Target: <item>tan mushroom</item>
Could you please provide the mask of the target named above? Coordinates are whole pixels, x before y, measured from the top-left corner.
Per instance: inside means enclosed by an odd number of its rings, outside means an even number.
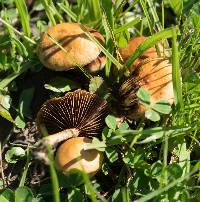
[[[58,150],[56,154],[55,161],[57,169],[61,171],[66,174],[71,170],[73,169],[77,169],[83,171],[89,175],[91,177],[95,175],[96,173],[101,167],[103,159],[103,155],[102,152],[100,152],[94,149],[90,150],[85,150],[87,144],[92,142],[92,139],[84,137],[75,137],[77,138],[72,138],[66,141],[60,146],[59,146]]]
[[[48,100],[42,107],[38,113],[37,118],[37,127],[40,132],[48,131],[49,136],[45,137],[43,141],[53,146],[54,146],[58,143],[72,137],[83,136],[91,137],[99,135],[102,131],[104,126],[104,118],[108,115],[109,111],[109,107],[107,102],[96,95],[97,94],[90,93],[84,90],[77,90],[73,92],[68,92],[65,96]]]
[[[149,37],[141,36],[139,36],[131,38],[126,48],[120,48],[119,51],[124,62],[126,62],[129,57],[133,54],[140,44],[141,44]],[[143,53],[140,57],[135,60],[131,67],[130,71],[132,72],[137,68],[137,64],[138,65],[146,59],[151,58],[156,58],[158,57],[157,52],[155,47],[151,47]],[[161,53],[161,55],[163,55],[163,51],[164,49],[161,43],[159,43],[158,46],[159,50]]]
[[[49,28],[42,36],[38,45],[38,54],[40,59],[44,66],[48,68],[53,70],[60,71],[68,70],[74,68],[78,65],[81,66],[85,66],[90,72],[90,68],[85,65],[91,66],[89,64],[93,62],[98,60],[101,51],[97,45],[86,36],[81,27],[79,23],[61,23]],[[104,39],[102,35],[98,32],[93,29],[86,27],[86,28],[100,43],[104,43]],[[99,65],[93,66],[91,72],[95,72],[103,68],[102,61]],[[49,37],[50,36],[56,40],[66,51],[61,50],[61,48],[54,43]]]
[[[151,98],[151,104],[155,103],[162,99],[166,100],[171,104],[173,103],[174,95],[173,96],[172,73],[172,66],[168,58],[160,57],[158,56],[155,48],[150,48],[142,54],[142,56],[136,60],[133,64],[131,68],[132,75],[122,84],[119,90],[119,94],[124,114],[131,120],[135,119],[136,120],[144,115],[144,113],[147,107],[140,103],[136,95],[139,88],[142,87],[146,89],[150,92]],[[132,39],[129,44],[127,48],[121,50],[122,55],[124,58],[126,60],[146,38],[144,37],[139,37],[137,42],[137,38]]]

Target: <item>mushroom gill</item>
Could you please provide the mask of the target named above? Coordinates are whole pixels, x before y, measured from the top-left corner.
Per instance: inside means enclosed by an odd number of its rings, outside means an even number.
[[[77,136],[85,136],[90,137],[97,136],[103,130],[105,117],[109,114],[109,107],[107,102],[96,95],[97,94],[90,93],[84,90],[75,90],[77,91],[67,93],[65,96],[51,99],[44,103],[37,116],[37,125],[40,132],[44,129],[48,131],[49,136],[45,137],[51,145],[72,137]],[[53,137],[56,139],[54,143]],[[52,137],[52,142],[50,141]]]

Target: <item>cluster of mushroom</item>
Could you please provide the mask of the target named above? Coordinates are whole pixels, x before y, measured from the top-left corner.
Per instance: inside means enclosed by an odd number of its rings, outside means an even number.
[[[64,141],[57,150],[55,159],[56,167],[60,170],[65,173],[69,172],[72,169],[78,169],[86,172],[89,176],[93,176],[101,167],[103,157],[102,153],[96,150],[85,150],[86,145],[92,142],[92,137],[99,135],[103,129],[104,125],[104,118],[108,115],[109,111],[108,103],[96,95],[88,92],[84,90],[76,90],[76,91],[67,93],[65,96],[51,99],[44,103],[37,116],[37,127],[40,132],[47,131],[49,135],[43,138],[43,142],[48,144],[53,147],[60,143]]]
[[[103,157],[102,153],[96,150],[85,150],[85,146],[92,141],[92,137],[97,136],[102,132],[104,125],[104,120],[109,112],[108,102],[95,95],[84,90],[75,90],[77,91],[67,93],[65,96],[49,100],[43,105],[38,114],[37,119],[37,125],[40,132],[44,131],[48,131],[49,136],[42,139],[52,146],[58,145],[60,142],[64,142],[57,149],[55,160],[57,168],[65,173],[74,168],[82,170],[92,176],[100,169]],[[47,68],[58,71],[62,71],[71,69],[80,66],[91,72],[96,72],[103,68],[106,62],[105,56],[101,52],[100,48],[86,36],[79,23],[62,23],[48,29],[41,39],[38,46],[38,52],[40,60]],[[143,55],[134,62],[130,70],[132,74],[121,86],[119,90],[120,99],[120,103],[123,109],[125,115],[128,119],[135,120],[144,115],[145,110],[145,106],[140,103],[136,95],[137,90],[141,87],[147,88],[151,95],[151,103],[155,103],[162,98],[169,101],[171,105],[173,102],[172,74],[171,64],[168,59],[158,56],[156,49],[153,47],[143,53]],[[145,41],[147,37],[135,37],[129,42],[127,47],[119,50],[124,62],[128,59],[141,43]],[[102,35],[93,29],[85,27],[100,43],[104,43],[104,39]],[[159,43],[158,47],[163,51],[163,47]],[[58,44],[62,46],[65,51],[60,48]]]
[[[67,93],[65,96],[48,100],[42,107],[38,113],[37,118],[37,127],[40,132],[47,131],[49,136],[43,138],[43,142],[47,143],[53,147],[64,141],[58,148],[57,150],[55,159],[56,167],[63,172],[66,173],[75,168],[86,172],[89,176],[93,176],[101,167],[103,157],[102,153],[96,150],[85,150],[86,145],[92,142],[92,137],[99,135],[103,129],[104,125],[104,118],[108,115],[109,109],[107,102],[96,95],[83,90],[75,90],[77,91]],[[38,45],[38,55],[43,65],[52,70],[59,71],[66,71],[74,68],[77,66],[81,66],[87,71],[94,73],[100,70],[104,67],[106,59],[97,45],[86,36],[79,23],[62,23],[49,28],[42,36]],[[86,27],[86,30],[101,43],[104,43],[104,39],[102,35],[93,29]],[[63,47],[65,51],[60,48],[59,45]]]
[[[165,55],[167,53],[162,44],[158,43],[158,47],[161,53],[161,56],[158,56],[156,48],[152,47],[144,52],[139,58],[135,60],[130,69],[131,75],[129,78],[124,81],[119,90],[119,95],[123,112],[129,120],[136,120],[139,118],[143,117],[146,110],[146,106],[141,103],[137,97],[136,94],[139,88],[142,87],[149,91],[151,98],[151,103],[152,105],[156,103],[162,99],[167,101],[171,104],[173,104],[174,95],[173,95],[172,72],[172,65],[169,60]],[[141,44],[148,38],[140,35],[140,37],[135,37],[130,40],[127,47],[119,50],[122,57],[125,62],[134,52],[138,47]]]

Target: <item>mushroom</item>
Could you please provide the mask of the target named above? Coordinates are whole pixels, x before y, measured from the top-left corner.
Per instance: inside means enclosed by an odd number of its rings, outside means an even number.
[[[83,171],[89,175],[91,177],[95,175],[96,173],[101,167],[103,159],[103,153],[94,149],[90,150],[84,150],[87,145],[87,144],[92,142],[92,139],[85,137],[76,137],[70,139],[66,141],[60,146],[59,147],[56,153],[55,162],[57,169],[61,171],[66,175],[69,171],[73,169],[77,169]]]
[[[138,98],[137,98],[136,94],[139,88],[142,87],[146,89],[150,92],[151,98],[151,104],[156,104],[159,100],[163,99],[167,101],[171,104],[173,103],[173,99],[174,97],[173,93],[172,74],[172,66],[168,58],[158,57],[156,49],[152,47],[143,53],[141,57],[136,60],[132,65],[131,69],[132,75],[128,79],[124,81],[119,90],[119,95],[121,102],[120,102],[123,109],[123,114],[131,120],[136,120],[144,115],[145,111],[147,107],[140,103]],[[132,39],[129,43],[127,48],[120,50],[123,58],[126,60],[146,38],[144,37],[137,37]]]
[[[142,36],[139,36],[131,38],[127,46],[127,47],[119,49],[120,54],[124,62],[133,54],[140,44],[141,44],[149,37]],[[138,58],[134,61],[131,67],[130,71],[132,72],[137,68],[137,64],[138,65],[146,59],[151,58],[156,58],[158,57],[157,52],[155,47],[152,47],[147,50]],[[165,49],[163,47],[159,42],[158,47],[161,52]]]
[[[37,127],[40,132],[47,131],[49,135],[43,138],[44,142],[49,144],[53,147],[60,142],[72,137],[82,136],[91,137],[99,135],[103,129],[104,125],[104,118],[108,115],[109,111],[109,107],[107,102],[99,97],[95,94],[79,89],[73,92],[69,92],[62,97],[50,99],[43,105],[38,113],[37,118]]]
[[[49,28],[48,28],[47,32],[43,34],[38,45],[38,52],[39,58],[43,65],[50,69],[57,71],[62,71],[71,69],[76,67],[77,65],[86,67],[86,69],[92,72],[96,72],[101,69],[102,69],[105,64],[105,57],[100,56],[101,51],[97,45],[86,36],[79,23],[61,23]],[[86,28],[100,43],[104,43],[104,39],[102,35],[98,32],[93,29],[86,27]],[[64,51],[49,38],[50,35],[55,40],[67,51]],[[92,66],[92,68],[89,67]]]

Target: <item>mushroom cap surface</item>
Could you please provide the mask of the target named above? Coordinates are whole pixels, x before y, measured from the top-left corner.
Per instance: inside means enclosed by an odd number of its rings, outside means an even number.
[[[77,65],[84,66],[90,63],[97,58],[101,51],[96,45],[96,44],[89,39],[85,34],[81,28],[79,23],[61,23],[49,28],[42,36],[40,41],[38,45],[38,54],[40,59],[44,66],[50,69],[58,71],[68,70],[75,67]],[[98,40],[102,43],[105,41],[102,35],[93,29],[86,27],[87,30]],[[61,45],[65,48],[66,52],[62,50],[50,39],[48,35],[55,39]]]
[[[143,104],[140,103],[138,98],[137,98],[136,94],[139,88],[142,87],[148,90],[151,96],[151,104],[155,104],[157,102],[161,100],[165,100],[172,104],[174,99],[172,79],[172,66],[168,59],[153,59],[145,63],[134,72],[134,74],[129,77],[121,86],[119,90],[119,94],[122,101],[122,105],[126,112],[128,117],[131,119],[137,119],[144,115],[146,108]]]
[[[109,107],[107,102],[99,97],[95,94],[80,89],[73,92],[69,92],[64,95],[66,96],[51,99],[44,103],[37,115],[37,125],[39,132],[45,127],[50,135],[62,131],[66,129],[75,128],[79,130],[81,136],[95,136],[101,133],[105,124],[104,119],[108,115],[109,111]]]
[[[87,65],[85,66],[88,71],[92,73],[94,73],[100,71],[105,66],[106,62],[106,58],[105,56],[100,54],[96,59]]]
[[[92,139],[84,137],[75,137],[77,138],[72,138],[66,141],[59,147],[57,152],[56,154],[55,161],[57,169],[62,171],[65,173],[69,172],[72,169],[78,169],[87,173],[91,177],[96,174],[96,173],[101,167],[103,159],[103,155],[102,152],[100,152],[94,149],[90,150],[84,150],[87,144],[92,142]]]
[[[119,51],[121,55],[124,62],[133,54],[140,44],[141,44],[149,37],[142,36],[139,36],[131,38],[129,42],[128,43],[127,47],[123,48],[120,48]],[[155,47],[151,47],[145,51],[144,52],[141,56],[134,61],[130,69],[131,72],[133,72],[141,62],[145,59],[150,58],[154,58],[158,57],[157,52]],[[163,50],[163,45],[162,47],[161,43],[158,43],[159,50],[162,52]]]

